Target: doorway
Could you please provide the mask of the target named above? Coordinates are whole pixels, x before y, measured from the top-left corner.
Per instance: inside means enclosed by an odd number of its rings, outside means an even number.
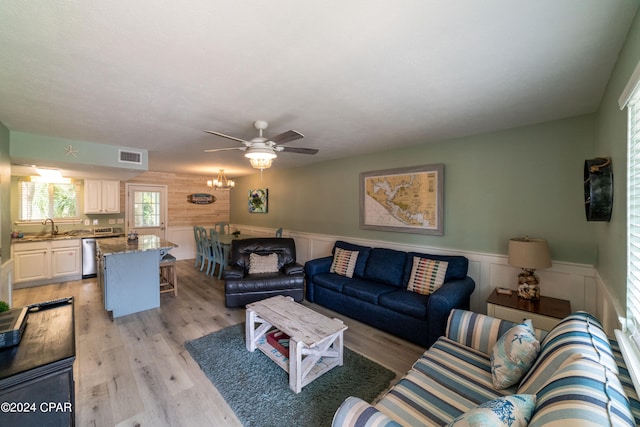
[[[125,188],[127,196],[126,200],[127,234],[131,231],[137,231],[139,235],[155,235],[166,241],[167,194],[167,185],[139,184],[126,184]]]

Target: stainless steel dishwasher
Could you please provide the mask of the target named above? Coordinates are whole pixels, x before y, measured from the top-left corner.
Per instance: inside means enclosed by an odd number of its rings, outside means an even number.
[[[96,277],[97,273],[96,244],[96,239],[115,237],[121,237],[125,234],[120,230],[116,230],[112,227],[97,227],[93,229],[94,237],[82,238],[82,278]]]
[[[82,238],[82,278],[96,277],[96,241],[95,236],[91,238]]]

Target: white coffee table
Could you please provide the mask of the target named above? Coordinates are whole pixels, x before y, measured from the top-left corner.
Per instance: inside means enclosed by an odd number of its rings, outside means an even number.
[[[289,373],[289,386],[295,393],[299,393],[303,387],[334,367],[343,365],[343,332],[348,328],[338,319],[331,319],[304,306],[295,302],[291,297],[277,296],[246,305],[246,350],[253,352],[258,348],[287,372]],[[290,336],[289,353],[289,359],[282,355],[269,344],[265,338],[265,334],[274,327]]]

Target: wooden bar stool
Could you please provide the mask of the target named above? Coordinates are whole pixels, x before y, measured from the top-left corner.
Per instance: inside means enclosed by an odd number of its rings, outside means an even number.
[[[178,289],[177,281],[176,258],[169,254],[163,256],[160,262],[160,293],[174,292],[174,296],[177,296]]]

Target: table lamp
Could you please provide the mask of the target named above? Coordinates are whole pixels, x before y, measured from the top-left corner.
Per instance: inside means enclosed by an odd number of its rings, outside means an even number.
[[[508,263],[513,266],[519,267],[523,270],[518,277],[518,296],[524,299],[537,300],[540,296],[539,279],[534,273],[535,269],[547,268],[552,266],[547,240],[543,239],[529,238],[528,236],[523,238],[513,238],[509,240],[508,257]]]

